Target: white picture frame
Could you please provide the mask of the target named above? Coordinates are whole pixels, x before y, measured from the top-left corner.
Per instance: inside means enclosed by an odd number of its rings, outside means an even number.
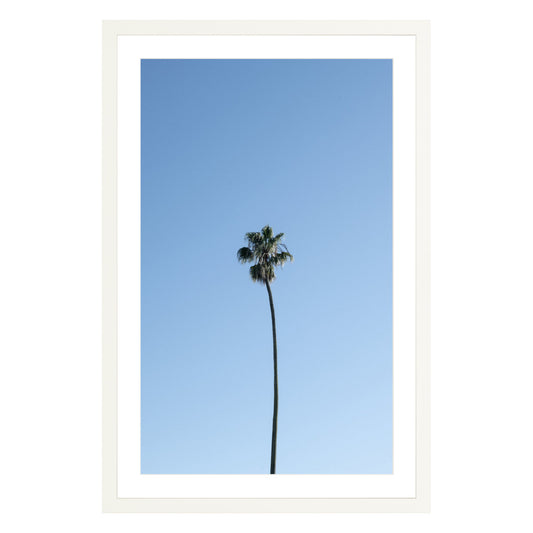
[[[274,512],[278,513],[429,512],[430,492],[430,433],[429,354],[430,348],[429,147],[429,21],[104,21],[103,26],[103,399],[103,508],[105,512],[247,513]],[[389,47],[410,37],[414,46],[405,48],[412,57],[412,90],[405,96],[414,100],[409,116],[412,123],[412,189],[406,189],[406,208],[412,223],[410,227],[413,256],[410,260],[413,280],[408,289],[413,305],[412,325],[395,327],[394,334],[412,338],[412,366],[407,367],[406,382],[409,389],[412,423],[409,427],[412,459],[409,463],[410,489],[392,496],[346,490],[347,478],[339,485],[339,477],[329,476],[330,491],[319,497],[304,492],[295,485],[277,494],[274,484],[267,496],[251,487],[250,497],[236,495],[243,488],[230,489],[222,479],[216,496],[198,497],[200,489],[187,493],[187,486],[179,493],[166,489],[142,492],[133,478],[123,474],[123,435],[135,435],[137,412],[125,418],[125,408],[135,396],[125,396],[124,366],[120,362],[119,346],[128,346],[120,304],[123,271],[118,267],[128,261],[118,259],[126,246],[122,246],[123,229],[132,219],[124,218],[125,209],[116,209],[123,202],[124,188],[118,187],[119,175],[127,164],[121,157],[120,113],[124,98],[124,76],[126,57],[134,57],[145,43],[159,41],[151,53],[157,54],[175,38],[188,36],[205,41],[218,37],[230,37],[237,43],[253,36],[290,38],[303,52],[313,44],[312,54],[317,54],[315,44],[332,37],[341,44],[357,37],[386,40]],[[203,476],[189,476],[188,482],[199,488],[209,481]],[[132,43],[133,55],[125,55],[121,46],[127,40]],[[398,158],[402,151],[394,143],[394,157]],[[199,54],[210,54],[208,44]],[[135,260],[137,249],[134,245],[131,257]],[[129,427],[134,428],[128,433],[119,433]]]

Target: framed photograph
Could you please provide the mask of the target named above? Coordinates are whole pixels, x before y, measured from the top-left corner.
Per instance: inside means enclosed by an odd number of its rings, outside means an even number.
[[[104,21],[103,26],[103,508],[104,512],[251,513],[429,512],[430,475],[429,410],[429,22],[420,21]]]

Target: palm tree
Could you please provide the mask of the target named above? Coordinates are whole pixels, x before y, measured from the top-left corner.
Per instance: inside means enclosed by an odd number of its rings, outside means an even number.
[[[282,266],[285,262],[294,260],[286,246],[281,242],[285,234],[281,233],[274,236],[271,227],[267,225],[259,232],[246,233],[245,238],[248,242],[248,246],[238,249],[237,258],[241,263],[254,262],[250,269],[250,275],[253,281],[265,284],[268,292],[271,313],[273,341],[274,381],[274,398],[270,474],[275,474],[276,461],[277,428],[278,406],[278,386],[276,330],[274,306],[270,284],[275,280],[275,267]]]

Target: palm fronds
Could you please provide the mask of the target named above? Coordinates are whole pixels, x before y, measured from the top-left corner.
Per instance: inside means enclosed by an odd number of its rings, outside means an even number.
[[[239,262],[244,263],[253,261],[254,255],[251,249],[247,247],[243,247],[238,250],[237,255]]]
[[[237,258],[241,263],[256,262],[250,269],[250,276],[254,282],[269,283],[275,279],[275,267],[282,266],[288,261],[293,261],[293,257],[288,250],[285,244],[281,242],[285,233],[280,233],[274,236],[272,228],[267,225],[262,228],[260,232],[251,232],[244,234],[249,246],[240,248],[237,252]]]

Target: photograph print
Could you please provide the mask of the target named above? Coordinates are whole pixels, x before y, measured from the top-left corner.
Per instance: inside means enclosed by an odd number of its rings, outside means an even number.
[[[141,474],[393,474],[393,379],[392,293],[393,259],[392,166],[392,59],[142,59],[141,64]]]

